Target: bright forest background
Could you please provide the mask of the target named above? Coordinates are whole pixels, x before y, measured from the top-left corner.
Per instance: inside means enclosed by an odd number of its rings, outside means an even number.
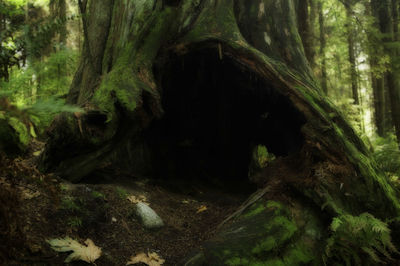
[[[396,182],[400,175],[400,65],[399,0],[295,0],[297,13],[299,31],[302,39],[305,53],[323,92],[339,108],[368,146],[381,168]],[[44,138],[46,129],[58,112],[79,112],[81,109],[65,104],[65,99],[77,67],[84,39],[83,31],[85,19],[80,15],[85,13],[80,7],[87,6],[80,0],[0,0],[0,121],[5,121],[20,133],[20,141],[25,143],[34,138]],[[7,133],[0,123],[0,135]]]

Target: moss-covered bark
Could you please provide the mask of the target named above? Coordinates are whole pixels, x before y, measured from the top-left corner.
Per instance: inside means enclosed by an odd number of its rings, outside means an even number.
[[[15,156],[25,152],[31,139],[31,133],[33,137],[35,133],[32,125],[28,122],[26,116],[28,115],[22,111],[20,111],[14,106],[9,103],[6,98],[0,98],[0,151],[10,156]]]
[[[396,192],[376,166],[362,142],[340,113],[320,92],[305,58],[301,40],[297,31],[294,7],[292,0],[256,0],[251,2],[242,0],[188,0],[172,5],[151,0],[91,1],[88,18],[88,37],[82,59],[69,95],[69,102],[80,105],[88,111],[81,116],[65,115],[54,121],[49,141],[42,159],[44,169],[56,171],[69,180],[77,181],[104,165],[114,165],[139,175],[151,172],[152,163],[145,137],[147,130],[153,122],[163,117],[163,88],[159,78],[164,66],[172,56],[180,56],[207,49],[216,51],[219,59],[229,58],[237,66],[286,97],[306,121],[300,129],[304,139],[301,151],[278,160],[254,179],[260,188],[269,188],[268,192],[221,228],[219,236],[204,244],[203,250],[187,261],[187,265],[245,265],[298,265],[310,263],[319,266],[321,261],[340,262],[357,259],[346,253],[338,256],[326,252],[328,247],[333,248],[342,231],[328,230],[334,217],[353,217],[369,225],[375,221],[362,215],[367,212],[386,222],[399,216],[400,206]],[[370,250],[363,249],[363,241],[348,246],[350,250],[366,253],[361,258],[362,265],[376,262]],[[386,249],[372,248],[384,261]],[[384,236],[377,233],[378,243],[388,243],[378,237]]]

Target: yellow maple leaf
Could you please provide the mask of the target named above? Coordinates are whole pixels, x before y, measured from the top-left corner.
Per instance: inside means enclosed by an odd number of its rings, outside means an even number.
[[[200,213],[206,211],[207,210],[207,206],[203,205],[199,207],[196,213]]]
[[[75,260],[81,260],[90,263],[92,263],[101,256],[101,248],[96,246],[92,240],[88,239],[84,242],[86,246],[81,244],[77,241],[68,237],[63,239],[59,238],[57,239],[45,240],[50,244],[52,249],[59,252],[63,252],[74,251],[65,259],[64,263],[68,263]]]
[[[130,265],[140,263],[144,263],[148,265],[149,266],[158,266],[162,265],[165,261],[164,259],[160,258],[158,254],[154,252],[153,252],[145,254],[146,253],[140,253],[135,256],[132,256],[126,265]]]
[[[128,200],[133,203],[136,204],[140,202],[144,203],[148,205],[147,199],[144,195],[140,195],[137,197],[133,195],[131,195],[127,197]]]

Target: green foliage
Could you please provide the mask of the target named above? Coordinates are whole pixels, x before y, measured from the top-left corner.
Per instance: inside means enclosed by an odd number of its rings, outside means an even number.
[[[9,125],[15,130],[19,138],[20,142],[23,146],[27,146],[29,144],[31,137],[37,137],[36,132],[43,133],[45,129],[50,123],[56,114],[63,112],[83,112],[82,109],[75,106],[65,104],[65,100],[55,97],[50,97],[46,99],[40,99],[31,105],[20,104],[19,109],[13,105],[10,105],[11,108],[0,106],[0,119],[6,120]]]
[[[128,193],[125,189],[118,187],[115,190],[115,191],[119,198],[124,199],[126,199],[128,195]]]
[[[400,176],[400,152],[396,138],[393,134],[390,134],[387,138],[376,137],[373,142],[374,146],[374,150],[373,155],[375,160],[381,168],[388,175],[393,179],[398,179]]]
[[[82,219],[76,216],[72,216],[74,217],[70,217],[67,219],[67,223],[70,227],[74,228],[78,228],[82,226]]]
[[[18,119],[26,121],[28,116],[29,123],[34,125],[40,134],[45,131],[44,130],[50,123],[56,114],[63,112],[83,112],[80,108],[65,104],[65,100],[60,97],[67,93],[68,91],[77,62],[77,52],[67,49],[63,49],[58,52],[53,54],[41,62],[35,63],[30,67],[18,69],[14,67],[10,74],[9,82],[0,81],[0,88],[1,86],[0,96],[7,97],[8,101],[19,109],[21,113],[27,114],[24,118],[18,117]],[[5,115],[11,116],[8,110],[0,110],[5,111]],[[41,69],[37,72],[35,69]],[[40,81],[37,79],[40,75]]]
[[[92,191],[92,192],[91,194],[93,198],[98,198],[105,199],[106,197],[103,193],[96,191]]]
[[[19,140],[22,145],[27,146],[30,140],[30,136],[27,128],[25,124],[16,118],[11,116],[8,122],[18,134]]]
[[[82,199],[76,198],[72,196],[65,196],[61,201],[60,210],[64,212],[67,216],[66,221],[65,219],[66,224],[72,228],[76,229],[82,226],[83,222],[83,217],[85,216],[86,212],[85,208],[84,207],[84,202]]]
[[[382,259],[390,260],[391,258],[390,253],[397,252],[396,247],[391,243],[390,230],[386,224],[368,213],[364,213],[358,216],[354,216],[347,214],[339,216],[333,219],[330,228],[332,232],[331,236],[327,239],[327,244],[325,249],[326,253],[323,260],[326,262],[331,260],[349,265],[368,265],[370,261],[375,264],[382,263]]]
[[[61,183],[60,186],[60,190],[63,191],[68,191],[69,187],[66,185]]]
[[[33,105],[29,106],[25,106],[20,109],[25,110],[28,112],[36,115],[53,114],[53,115],[62,112],[82,112],[82,109],[78,107],[71,105],[65,104],[65,101],[59,98],[53,97],[52,97],[45,99],[41,99],[34,103]]]
[[[0,1],[0,14],[3,20],[2,24],[4,25],[0,33],[0,38],[1,42],[0,49],[0,79],[2,78],[7,79],[8,75],[8,69],[14,65],[18,65],[20,61],[24,59],[24,42],[22,36],[21,29],[23,25],[24,21],[24,12],[23,7],[17,4],[10,1]],[[8,22],[10,23],[3,23]]]
[[[61,32],[67,21],[75,19],[79,17],[75,15],[72,15],[63,19],[59,18],[48,17],[44,18],[40,18],[39,21],[34,21],[30,24],[25,26],[24,32],[25,44],[28,55],[34,58],[41,58],[43,53],[50,48],[58,48],[54,46],[64,45],[66,44],[57,44],[53,42],[53,38],[56,32]]]
[[[47,58],[42,59],[42,61],[32,63],[30,67],[18,69],[14,67],[10,73],[9,82],[0,82],[0,86],[2,89],[2,93],[6,93],[10,96],[10,100],[19,106],[22,105],[33,104],[37,98],[42,98],[46,97],[63,95],[67,93],[75,70],[77,65],[77,61],[78,55],[76,51],[66,48],[52,54]],[[33,89],[34,87],[39,88],[36,92]]]
[[[266,167],[268,163],[274,160],[275,159],[275,155],[271,153],[268,153],[266,146],[262,145],[258,145],[255,150],[253,155],[258,164],[259,167],[262,168]]]
[[[342,98],[334,101],[335,105],[339,108],[346,119],[351,124],[358,134],[358,135],[362,135],[363,133],[362,126],[363,128],[361,117],[361,106],[357,105],[354,104],[354,99],[350,98]]]
[[[74,197],[68,196],[66,197],[64,197],[61,202],[61,209],[68,211],[80,211],[81,209],[81,208],[76,202]]]
[[[268,152],[267,148],[263,145],[257,145],[253,150],[252,154],[252,158],[249,167],[249,171],[248,175],[251,176],[253,175],[257,172],[266,167],[269,163],[275,159],[275,155],[271,153]]]
[[[16,0],[0,1],[0,14],[3,20],[3,27],[0,33],[1,44],[0,49],[0,97],[6,97],[11,106],[17,107],[18,112],[5,108],[0,108],[3,118],[13,122],[12,126],[17,130],[21,140],[26,142],[27,138],[21,139],[22,126],[15,128],[15,125],[24,125],[32,136],[36,137],[36,132],[43,133],[56,114],[62,112],[80,112],[78,108],[66,105],[61,97],[68,92],[77,64],[78,52],[68,48],[66,43],[62,43],[55,38],[57,33],[65,32],[66,22],[78,18],[72,10],[64,16],[56,16],[48,12],[49,0],[32,0],[28,1]],[[22,123],[15,123],[16,119]]]

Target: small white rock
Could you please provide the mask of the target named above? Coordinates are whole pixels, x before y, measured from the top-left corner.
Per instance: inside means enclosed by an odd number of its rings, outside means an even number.
[[[111,220],[112,224],[113,222],[117,222],[117,219],[114,217],[113,216]]]
[[[136,215],[139,216],[144,227],[148,229],[154,229],[162,227],[164,224],[162,220],[157,214],[154,210],[144,203],[140,202],[136,204]]]

